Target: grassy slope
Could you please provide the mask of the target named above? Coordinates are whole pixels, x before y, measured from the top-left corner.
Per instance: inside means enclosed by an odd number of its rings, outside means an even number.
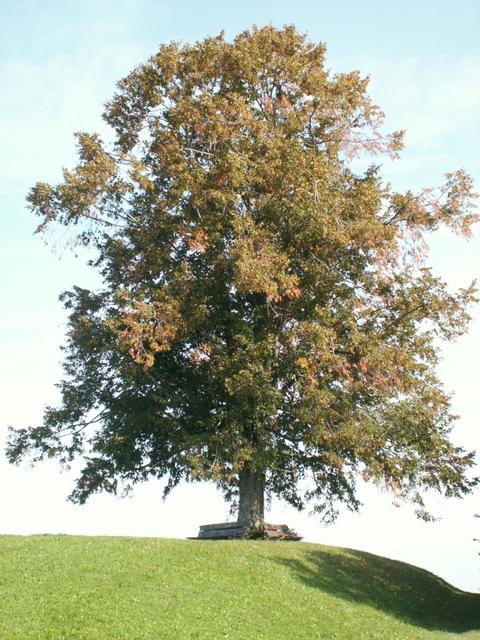
[[[355,639],[402,640],[430,638],[480,638],[480,596],[459,591],[429,573],[412,566],[356,551],[303,543],[281,543],[245,541],[186,541],[161,539],[99,538],[56,536],[15,537],[3,535],[0,539],[0,639],[5,640],[214,640],[227,638],[231,640]]]

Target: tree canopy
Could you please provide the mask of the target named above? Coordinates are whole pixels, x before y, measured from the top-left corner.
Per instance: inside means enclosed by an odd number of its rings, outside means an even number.
[[[331,74],[325,66],[325,45],[312,43],[292,26],[252,28],[228,43],[222,35],[191,44],[169,43],[123,79],[103,115],[114,131],[114,143],[106,144],[95,134],[77,133],[79,163],[57,186],[37,182],[27,200],[40,219],[39,232],[55,224],[69,227],[78,243],[95,247],[93,266],[102,274],[103,286],[98,292],[76,287],[62,296],[69,318],[60,406],[46,408],[43,425],[12,431],[8,451],[9,459],[56,457],[66,465],[79,456],[86,462],[70,498],[81,503],[96,491],[109,491],[153,477],[167,477],[166,493],[181,480],[212,480],[234,501],[243,485],[254,485],[260,498],[276,495],[300,509],[308,503],[327,520],[333,518],[338,501],[358,509],[356,484],[362,476],[417,504],[419,515],[427,517],[421,493],[430,488],[452,497],[467,494],[478,480],[468,476],[475,457],[449,440],[454,421],[448,396],[437,377],[438,338],[452,340],[467,330],[469,305],[476,300],[473,284],[454,292],[426,265],[426,235],[444,225],[467,236],[476,217],[471,178],[462,170],[450,173],[441,188],[398,194],[384,181],[378,163],[356,172],[352,159],[364,155],[397,157],[402,147],[402,132],[383,133],[383,113],[368,97],[366,79],[357,72]]]

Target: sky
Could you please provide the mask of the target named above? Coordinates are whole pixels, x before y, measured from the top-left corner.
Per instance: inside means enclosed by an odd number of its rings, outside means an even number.
[[[270,1],[244,0],[240,3],[137,0],[0,1],[0,77],[3,95],[0,104],[0,210],[1,222],[0,271],[2,355],[0,373],[0,534],[64,533],[88,535],[118,535],[184,537],[196,535],[199,525],[229,519],[229,510],[212,484],[183,484],[163,503],[161,481],[149,482],[137,488],[128,500],[100,494],[81,507],[65,502],[75,479],[51,460],[34,467],[8,465],[2,452],[8,424],[17,427],[40,424],[45,405],[56,403],[66,317],[57,296],[74,285],[96,288],[99,277],[85,265],[87,257],[64,248],[69,236],[58,234],[52,244],[34,234],[36,221],[25,205],[25,195],[36,181],[59,181],[62,167],[72,167],[75,160],[74,131],[98,132],[108,139],[109,131],[101,119],[102,105],[113,93],[116,82],[157,50],[159,44],[174,40],[191,42],[224,31],[227,39],[251,26],[294,24],[313,41],[327,44],[327,63],[332,72],[358,70],[370,77],[370,95],[385,110],[387,130],[406,129],[406,147],[399,161],[383,163],[383,175],[400,191],[439,185],[445,172],[464,167],[480,190],[479,126],[480,94],[479,2],[475,0],[403,0],[399,2],[340,0],[335,4],[324,0]],[[427,501],[440,520],[429,524],[417,520],[409,506],[395,507],[390,496],[364,484],[359,491],[364,507],[358,515],[341,511],[336,524],[327,528],[307,512],[301,514],[274,500],[267,520],[287,523],[312,542],[357,548],[427,568],[461,589],[480,591],[480,546],[472,541],[480,535],[480,491],[460,501],[431,496]],[[480,450],[477,402],[479,388],[480,310],[476,308],[469,333],[452,344],[441,345],[443,357],[438,374],[453,397],[453,410],[459,417],[452,439],[469,449]],[[474,239],[466,241],[444,231],[431,238],[429,264],[453,287],[465,286],[480,275],[480,226]]]

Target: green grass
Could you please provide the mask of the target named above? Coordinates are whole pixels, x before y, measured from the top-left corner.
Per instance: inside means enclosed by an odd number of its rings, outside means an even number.
[[[412,566],[362,552],[311,544],[257,541],[190,541],[132,538],[100,538],[57,536],[1,536],[0,542],[0,640],[215,640],[219,639],[242,640],[326,640],[480,638],[480,595],[459,591],[428,572]]]

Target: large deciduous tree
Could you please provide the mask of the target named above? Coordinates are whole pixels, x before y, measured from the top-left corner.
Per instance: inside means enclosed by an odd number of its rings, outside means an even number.
[[[168,479],[167,492],[181,480],[213,480],[238,507],[239,522],[259,530],[264,520],[264,496],[276,495],[300,509],[308,502],[327,519],[333,517],[338,501],[357,509],[356,484],[360,476],[385,486],[402,498],[413,500],[424,517],[423,490],[434,489],[452,497],[468,493],[477,480],[468,476],[474,455],[450,443],[449,434],[454,420],[447,395],[436,376],[437,337],[450,340],[464,332],[474,294],[473,285],[453,293],[425,264],[425,235],[445,225],[467,236],[475,216],[471,179],[462,170],[448,174],[443,188],[398,194],[382,181],[378,165],[356,172],[351,158],[366,154],[397,155],[402,145],[402,133],[382,133],[383,114],[367,95],[367,80],[357,72],[332,74],[324,67],[325,45],[311,43],[293,27],[250,29],[228,43],[222,35],[190,45],[171,43],[123,79],[103,115],[116,134],[109,146],[96,134],[77,133],[79,164],[56,186],[38,182],[27,197],[33,211],[41,217],[40,232],[54,224],[69,227],[79,243],[96,247],[94,265],[103,277],[103,288],[97,292],[76,288],[62,296],[70,317],[59,408],[46,408],[43,425],[12,432],[8,452],[11,462],[31,453],[35,459],[56,457],[66,464],[80,456],[86,462],[70,498],[81,503],[90,495],[155,477]]]

